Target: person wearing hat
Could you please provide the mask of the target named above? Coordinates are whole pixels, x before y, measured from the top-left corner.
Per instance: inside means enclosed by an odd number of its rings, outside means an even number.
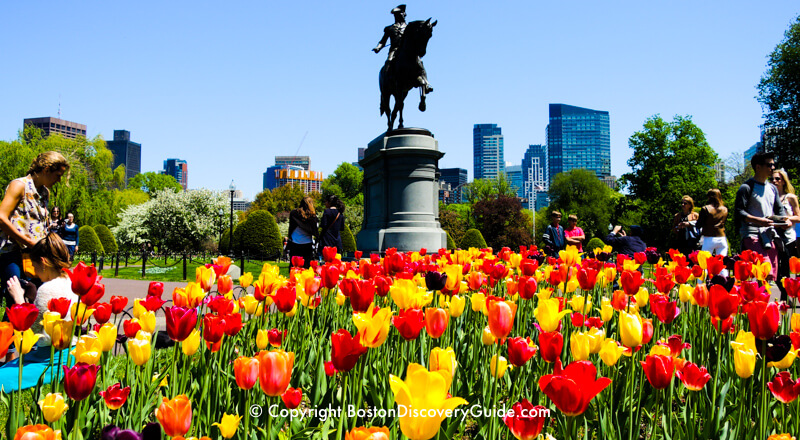
[[[379,53],[382,48],[386,45],[387,41],[391,44],[385,65],[384,70],[388,72],[391,63],[394,59],[396,53],[399,48],[407,25],[406,20],[406,4],[401,4],[389,12],[394,15],[395,23],[384,28],[384,35],[377,45],[373,50],[375,53]],[[421,72],[417,79],[420,87],[424,87],[425,93],[430,93],[434,90],[427,80],[427,74],[420,58],[417,56],[417,63]]]
[[[606,238],[605,243],[613,247],[614,251],[620,254],[625,254],[631,257],[633,257],[635,253],[645,251],[647,247],[642,237],[644,234],[643,229],[637,225],[630,226],[631,236],[627,235],[621,225],[616,225]]]

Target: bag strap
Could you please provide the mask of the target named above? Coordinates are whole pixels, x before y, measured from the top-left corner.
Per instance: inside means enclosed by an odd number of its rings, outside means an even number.
[[[329,224],[325,226],[320,234],[320,243],[322,242],[322,238],[330,227],[334,224],[335,224],[341,214],[340,212],[337,212],[337,216],[335,217],[334,221]]]

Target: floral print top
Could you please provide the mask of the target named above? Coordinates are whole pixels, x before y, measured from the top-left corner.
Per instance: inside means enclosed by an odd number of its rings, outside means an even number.
[[[49,223],[49,214],[48,210],[49,196],[49,191],[44,187],[41,188],[41,195],[34,184],[32,177],[29,175],[15,180],[21,181],[24,185],[23,194],[18,206],[12,212],[10,218],[13,227],[22,234],[30,236],[37,241],[45,237],[47,233],[47,226]],[[18,247],[17,243],[3,232],[0,232],[0,254],[12,251]]]

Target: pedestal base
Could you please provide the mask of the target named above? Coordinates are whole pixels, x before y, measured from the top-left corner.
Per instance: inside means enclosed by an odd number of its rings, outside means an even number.
[[[423,248],[435,251],[446,246],[446,233],[440,226],[438,219],[438,160],[445,154],[438,150],[438,143],[429,131],[422,129],[400,129],[382,135],[370,142],[364,158],[358,163],[364,168],[364,197],[365,209],[363,226],[357,237],[357,248],[365,253],[382,253],[390,247],[402,252],[417,251]]]

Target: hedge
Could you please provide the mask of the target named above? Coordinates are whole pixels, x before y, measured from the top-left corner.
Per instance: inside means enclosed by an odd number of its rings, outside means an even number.
[[[468,230],[462,238],[460,245],[461,249],[477,248],[481,249],[487,247],[486,241],[483,236],[479,230],[473,228]]]
[[[351,230],[350,230],[349,226],[345,222],[345,227],[341,234],[343,250],[346,253],[354,253],[356,250],[356,242]]]
[[[249,214],[244,222],[237,226],[234,232],[234,243],[237,249],[243,249],[246,253],[255,254],[267,258],[274,258],[281,255],[283,246],[281,235],[274,217],[272,214],[265,210],[258,210]]]
[[[447,233],[446,231],[447,239],[447,248],[448,250],[452,250],[456,249],[456,245],[454,240],[448,231]]]
[[[115,238],[109,228],[106,225],[101,224],[94,226],[94,229],[105,253],[108,254],[115,254],[118,250],[118,246]]]
[[[95,230],[91,226],[86,225],[79,228],[79,249],[81,253],[90,253],[95,252],[99,254],[105,253],[104,252],[103,246]]]
[[[584,246],[584,251],[587,252],[592,252],[597,248],[601,248],[601,249],[605,247],[605,243],[600,239],[596,237],[592,237],[594,238],[590,239],[586,246]]]

